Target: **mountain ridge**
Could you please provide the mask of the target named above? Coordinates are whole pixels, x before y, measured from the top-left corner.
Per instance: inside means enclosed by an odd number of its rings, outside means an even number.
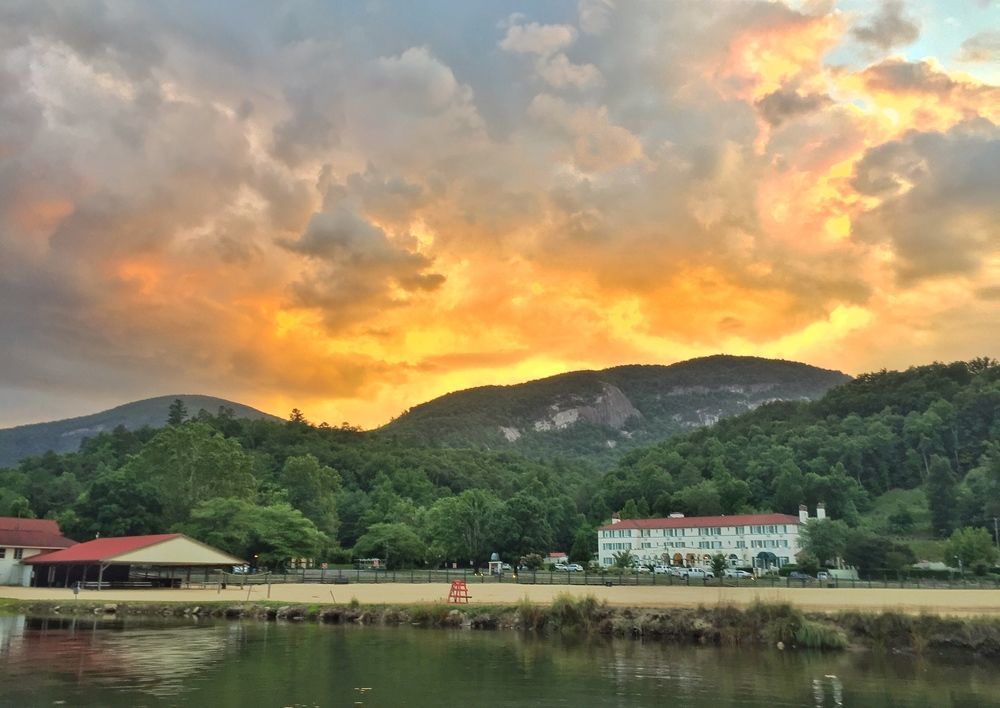
[[[177,398],[183,401],[189,413],[193,415],[201,408],[214,413],[220,406],[232,409],[236,417],[255,419],[280,420],[280,418],[241,403],[203,394],[174,394],[138,400],[86,415],[52,421],[28,424],[0,429],[0,467],[9,466],[28,456],[43,454],[49,451],[59,453],[76,451],[84,438],[112,430],[120,424],[131,430],[136,430],[145,426],[158,427],[165,425],[170,404]]]
[[[655,443],[677,433],[712,424],[725,417],[750,410],[771,401],[814,400],[834,386],[852,380],[844,373],[786,360],[716,355],[666,365],[628,364],[601,370],[573,371],[517,384],[483,386],[452,392],[415,406],[377,431],[382,434],[407,436],[417,442],[456,447],[513,448],[536,457],[545,455],[616,457],[625,449]]]

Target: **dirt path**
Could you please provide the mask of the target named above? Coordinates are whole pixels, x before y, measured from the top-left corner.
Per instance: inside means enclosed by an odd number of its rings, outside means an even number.
[[[591,595],[612,605],[650,608],[687,607],[718,604],[747,605],[757,600],[772,602],[790,602],[807,611],[861,610],[865,611],[890,610],[956,615],[1000,615],[1000,591],[995,590],[734,588],[561,586],[469,584],[473,604],[514,604],[526,597],[537,603],[549,603],[558,595],[568,592],[578,596]],[[363,604],[403,604],[440,602],[445,600],[448,590],[447,584],[396,584],[337,585],[297,584],[271,586],[270,601],[310,604],[346,603],[355,598]],[[233,602],[268,600],[267,586],[254,586],[250,589],[229,588],[220,592],[213,589],[84,591],[80,597],[85,601],[132,602]],[[0,587],[0,597],[27,600],[73,601],[73,592],[63,589]]]

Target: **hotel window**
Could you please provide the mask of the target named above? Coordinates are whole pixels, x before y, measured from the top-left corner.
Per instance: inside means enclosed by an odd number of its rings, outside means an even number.
[[[21,548],[17,548],[13,549],[13,559],[18,560],[22,559],[23,555],[23,549]]]
[[[6,548],[4,548],[0,547],[0,559],[4,559],[6,556]]]

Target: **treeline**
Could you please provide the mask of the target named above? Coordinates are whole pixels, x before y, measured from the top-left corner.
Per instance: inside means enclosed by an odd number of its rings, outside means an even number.
[[[960,526],[992,527],[992,518],[1000,513],[1000,367],[994,359],[979,360],[915,367],[903,372],[880,372],[863,375],[831,390],[819,401],[773,403],[747,414],[722,421],[712,427],[627,455],[618,467],[604,478],[593,507],[606,511],[625,508],[627,515],[660,515],[675,511],[691,514],[729,514],[758,510],[794,513],[801,502],[813,506],[823,500],[830,515],[855,526],[875,498],[892,489],[925,489],[935,536],[944,537]],[[913,520],[904,513],[896,518],[902,532]]]
[[[759,511],[795,513],[800,503],[825,502],[830,516],[855,527],[886,490],[912,490],[927,503],[886,513],[876,533],[948,536],[958,527],[992,528],[992,517],[1000,514],[1000,367],[994,360],[978,360],[862,375],[812,403],[774,403],[688,435],[630,453],[607,475],[582,460],[530,459],[510,452],[421,446],[392,434],[310,424],[295,410],[287,422],[238,419],[228,409],[191,415],[177,402],[164,429],[116,430],[86,440],[77,453],[26,458],[16,468],[0,469],[0,515],[51,517],[73,538],[180,531],[271,568],[298,557],[326,560],[388,556],[391,566],[483,562],[496,550],[509,562],[531,553],[566,549],[573,560],[586,562],[596,547],[594,528],[617,510],[627,517],[669,514],[709,515]]]
[[[353,556],[388,556],[392,565],[435,564],[448,560],[480,563],[499,550],[509,559],[531,552],[570,547],[583,527],[593,537],[584,516],[599,474],[585,465],[532,461],[513,454],[412,446],[352,428],[310,425],[297,410],[288,422],[237,419],[226,408],[213,415],[202,410],[192,418],[174,404],[167,428],[129,431],[121,427],[85,441],[79,452],[28,458],[12,469],[0,470],[0,515],[55,517],[67,535],[80,540],[101,536],[181,531],[262,565],[275,566],[297,557],[341,561]]]

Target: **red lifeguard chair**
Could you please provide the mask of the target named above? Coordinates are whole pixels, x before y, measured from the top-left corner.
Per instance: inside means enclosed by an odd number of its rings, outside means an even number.
[[[452,580],[448,597],[448,603],[468,603],[471,598],[469,592],[466,581],[462,580]]]

